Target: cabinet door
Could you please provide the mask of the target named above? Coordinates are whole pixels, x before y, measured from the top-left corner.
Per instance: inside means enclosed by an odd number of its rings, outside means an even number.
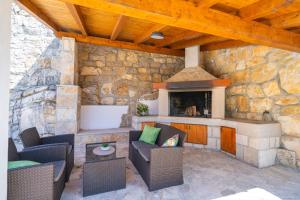
[[[190,134],[191,138],[190,136],[190,141],[191,143],[207,145],[207,126],[203,125],[189,125]]]
[[[154,127],[156,123],[154,122],[148,121],[150,122],[142,122],[141,126],[141,130],[143,130],[145,125],[151,126]]]
[[[236,155],[236,130],[233,128],[225,127],[221,127],[221,149],[226,152],[230,153],[234,155]]]

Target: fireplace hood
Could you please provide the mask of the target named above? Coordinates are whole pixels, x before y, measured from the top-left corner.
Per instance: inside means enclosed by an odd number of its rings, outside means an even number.
[[[173,76],[163,83],[153,83],[153,87],[157,89],[163,88],[166,89],[189,89],[221,87],[227,87],[231,82],[227,79],[219,79],[209,73],[204,69],[205,67],[200,64],[200,46],[194,46],[185,49],[185,68]]]

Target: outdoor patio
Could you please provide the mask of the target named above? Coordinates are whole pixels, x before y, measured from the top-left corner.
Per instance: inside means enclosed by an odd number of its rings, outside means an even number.
[[[126,174],[127,185],[125,189],[87,197],[84,199],[99,199],[116,200],[120,199],[133,200],[144,200],[160,199],[165,200],[186,199],[205,200],[214,199],[235,200],[239,199],[260,200],[264,199],[269,200],[295,200],[299,199],[300,193],[300,177],[298,171],[285,167],[279,165],[263,169],[259,169],[237,160],[223,153],[204,149],[200,149],[192,147],[186,147],[184,153],[184,163],[183,167],[184,175],[184,184],[180,186],[176,186],[164,189],[154,192],[149,192],[144,182],[130,161],[127,160]],[[66,184],[66,187],[62,196],[62,200],[73,200],[82,199],[82,168],[75,168],[70,178],[70,182]],[[124,149],[126,155],[128,149]]]

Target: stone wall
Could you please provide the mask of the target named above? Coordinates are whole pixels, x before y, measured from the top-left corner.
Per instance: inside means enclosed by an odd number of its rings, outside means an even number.
[[[281,123],[283,134],[281,141],[281,147],[287,150],[281,150],[278,158],[284,163],[290,163],[287,165],[295,167],[298,159],[298,165],[299,167],[300,153],[300,53],[291,52],[262,46],[249,46],[245,47],[217,50],[203,53],[204,63],[208,71],[220,78],[229,78],[232,82],[232,86],[226,89],[226,115],[230,117],[252,119],[259,120],[263,119],[262,115],[264,111],[269,111],[273,119],[277,120]]]
[[[122,126],[129,126],[131,123],[131,117],[136,111],[136,103],[138,99],[157,99],[158,92],[152,90],[152,82],[161,82],[169,78],[184,67],[184,59],[179,57],[148,53],[130,50],[98,46],[83,44],[79,44],[78,54],[79,60],[79,70],[80,74],[79,83],[82,89],[82,105],[96,105],[100,104],[109,105],[129,105],[128,115],[123,118]]]
[[[59,71],[52,67],[53,60],[56,59],[60,52],[60,41],[56,39],[51,30],[50,30],[26,12],[20,9],[17,5],[13,4],[12,9],[12,24],[11,47],[11,57],[10,96],[10,135],[14,138],[16,138],[20,131],[29,127],[36,126],[41,134],[53,134],[55,130],[55,125],[56,91],[56,85],[59,84]]]

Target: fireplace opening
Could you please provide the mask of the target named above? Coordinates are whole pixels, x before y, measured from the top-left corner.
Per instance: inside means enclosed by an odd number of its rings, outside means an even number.
[[[212,91],[195,91],[191,92],[169,92],[169,115],[171,116],[192,117],[198,117],[211,118]]]

